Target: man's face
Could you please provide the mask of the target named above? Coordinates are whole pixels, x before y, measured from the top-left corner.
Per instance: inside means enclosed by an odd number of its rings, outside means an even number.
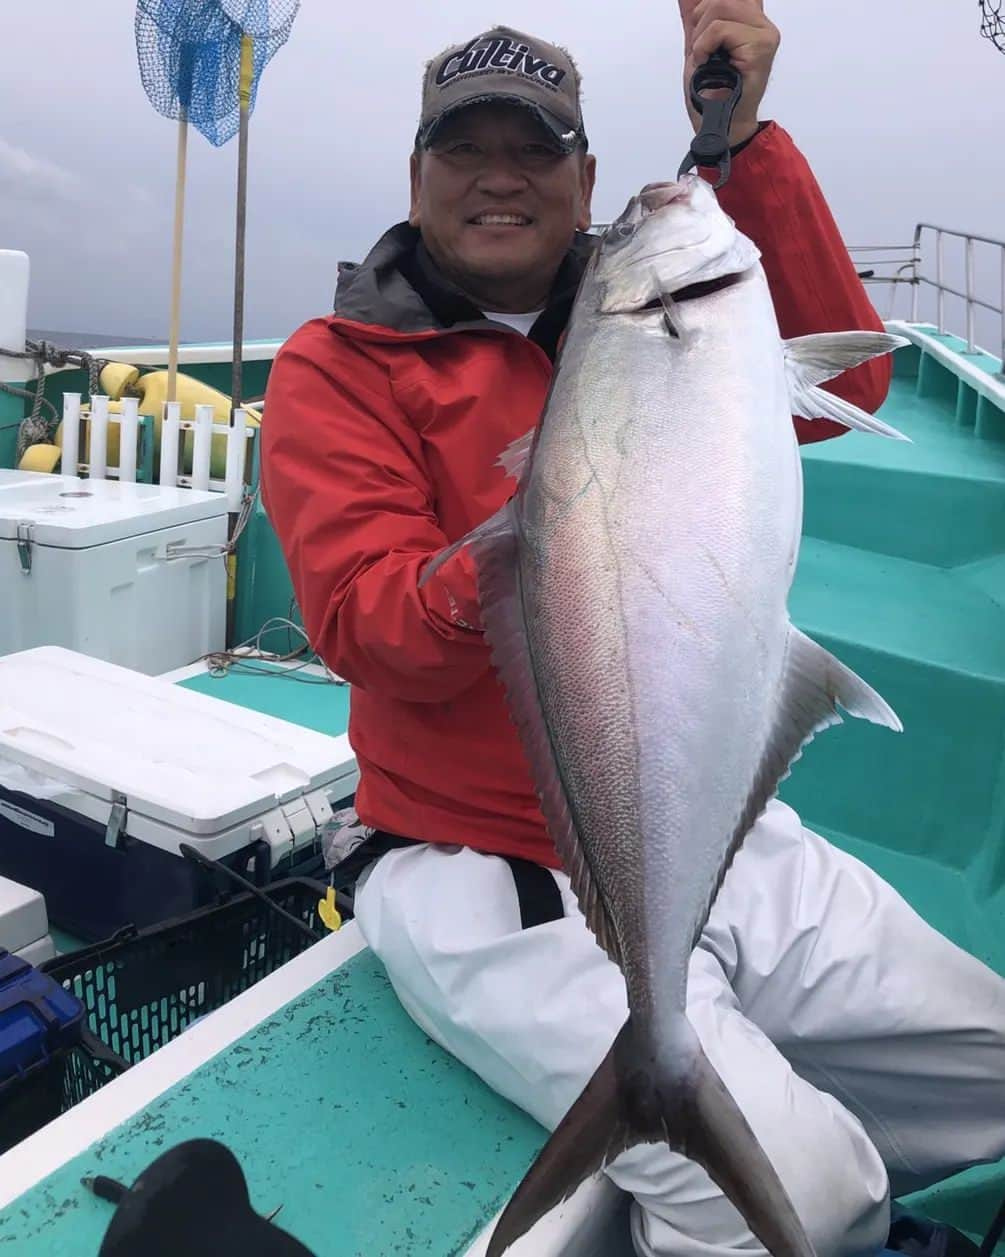
[[[491,308],[509,309],[543,300],[576,229],[585,230],[591,225],[590,205],[595,173],[595,158],[578,151],[566,155],[558,149],[541,123],[527,110],[515,105],[489,103],[466,108],[440,125],[432,148],[412,157],[410,224],[420,228],[427,248],[446,275],[475,297],[497,297],[508,303]]]

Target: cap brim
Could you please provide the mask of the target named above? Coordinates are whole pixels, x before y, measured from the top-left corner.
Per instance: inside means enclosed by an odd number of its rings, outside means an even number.
[[[443,122],[462,111],[476,105],[490,103],[507,103],[521,108],[533,114],[561,150],[566,153],[572,152],[581,142],[585,145],[586,137],[583,132],[573,127],[542,106],[519,95],[503,93],[487,93],[461,100],[450,105],[424,126],[420,126],[417,136],[417,143],[425,148],[429,146]]]

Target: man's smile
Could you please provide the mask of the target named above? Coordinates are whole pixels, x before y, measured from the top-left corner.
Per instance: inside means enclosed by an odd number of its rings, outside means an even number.
[[[520,213],[510,211],[504,212],[485,211],[467,220],[469,225],[480,227],[498,228],[518,228],[530,226],[534,220],[530,217]]]

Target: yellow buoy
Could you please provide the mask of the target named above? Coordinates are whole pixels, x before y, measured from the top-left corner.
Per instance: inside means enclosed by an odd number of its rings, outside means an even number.
[[[139,398],[139,413],[153,418],[155,480],[159,475],[160,442],[163,407],[167,397],[167,370],[156,370],[143,374],[133,365],[111,362],[100,373],[100,388],[109,398],[109,414],[121,413],[121,398],[126,395]],[[182,420],[194,421],[196,405],[207,404],[214,407],[214,424],[229,424],[232,401],[229,396],[190,376],[179,373],[176,377],[176,400],[180,403]],[[21,470],[55,472],[60,463],[62,442],[62,421],[55,434],[55,444],[36,445],[29,447],[19,464]],[[226,438],[217,435],[212,441],[211,476],[220,480],[225,476],[226,456]],[[111,422],[107,432],[107,459],[110,466],[117,466],[119,459],[119,425]],[[182,474],[191,474],[192,438],[189,432],[182,443]],[[89,425],[83,424],[81,433],[80,460],[86,463],[89,458]],[[259,427],[261,418],[260,411],[244,406],[248,427]],[[83,416],[89,412],[86,405],[81,408]]]

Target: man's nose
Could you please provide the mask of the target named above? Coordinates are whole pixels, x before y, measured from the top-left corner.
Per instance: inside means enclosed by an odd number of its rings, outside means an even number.
[[[487,195],[501,197],[513,195],[525,189],[527,185],[527,176],[515,159],[501,155],[493,155],[479,174],[478,189]]]

